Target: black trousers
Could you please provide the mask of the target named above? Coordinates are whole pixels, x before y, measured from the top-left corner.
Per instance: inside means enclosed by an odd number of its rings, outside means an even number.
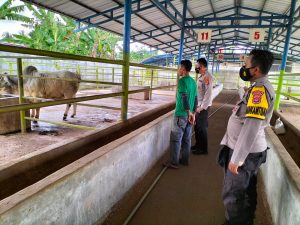
[[[243,165],[244,166],[239,167],[238,172],[239,174],[235,175],[228,170],[228,165],[230,161],[233,151],[226,146],[220,151],[218,159],[219,163],[224,169],[225,174],[224,179],[223,190],[222,194],[223,198],[223,202],[225,207],[225,215],[228,225],[253,225],[253,221],[255,216],[255,212],[257,203],[257,192],[256,188],[257,182],[257,173],[260,165],[266,161],[267,152],[266,150],[262,152],[258,153],[250,153],[247,157]]]
[[[203,110],[199,113],[196,113],[195,120],[196,118],[196,123],[194,128],[195,132],[195,136],[196,144],[195,142],[196,150],[199,151],[208,152],[208,138],[207,134],[208,126],[208,114],[209,108],[208,106],[207,110]]]

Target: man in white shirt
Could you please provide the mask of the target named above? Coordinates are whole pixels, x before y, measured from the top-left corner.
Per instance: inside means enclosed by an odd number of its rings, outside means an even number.
[[[196,155],[208,154],[208,139],[207,135],[208,123],[208,114],[209,108],[212,104],[213,77],[211,75],[207,70],[207,62],[205,58],[201,58],[197,60],[195,69],[196,73],[200,75],[197,82],[198,96],[198,106],[196,112],[196,123],[194,128],[195,132],[195,138],[196,142],[194,146],[192,146],[192,153]]]

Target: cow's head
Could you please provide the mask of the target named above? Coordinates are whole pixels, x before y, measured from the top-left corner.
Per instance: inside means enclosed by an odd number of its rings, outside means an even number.
[[[0,76],[0,94],[12,94],[12,86],[8,80],[6,76]],[[3,73],[6,74],[8,73]]]
[[[34,73],[38,72],[37,68],[33,66],[27,66],[23,71],[23,75],[32,76],[34,75]]]

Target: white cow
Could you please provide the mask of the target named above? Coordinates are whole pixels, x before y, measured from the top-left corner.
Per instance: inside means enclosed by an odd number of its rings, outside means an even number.
[[[69,71],[64,71],[50,72],[42,73],[38,72],[37,68],[33,66],[29,66],[24,69],[23,74],[25,76],[24,81],[24,95],[32,97],[49,99],[53,99],[57,100],[62,99],[74,98],[79,88],[80,79],[80,75]],[[17,79],[8,76],[4,77],[0,76],[0,94],[18,94]],[[39,108],[32,110],[31,117],[39,119]],[[67,104],[63,119],[66,120],[68,112],[70,108],[71,104]],[[73,107],[73,113],[71,117],[74,117],[76,114],[76,105],[74,102]],[[58,78],[67,79],[69,80],[49,79],[46,78]],[[34,99],[33,102],[36,102],[40,100]]]

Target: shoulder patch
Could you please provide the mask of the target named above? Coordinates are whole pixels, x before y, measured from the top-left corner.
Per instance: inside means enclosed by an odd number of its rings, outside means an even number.
[[[204,79],[204,81],[205,85],[209,85],[209,77],[207,75]]]
[[[265,116],[267,111],[269,107],[269,105],[266,94],[266,90],[264,86],[260,86],[262,87],[253,87],[249,95],[248,102],[247,101],[246,117],[261,119],[265,119]]]

